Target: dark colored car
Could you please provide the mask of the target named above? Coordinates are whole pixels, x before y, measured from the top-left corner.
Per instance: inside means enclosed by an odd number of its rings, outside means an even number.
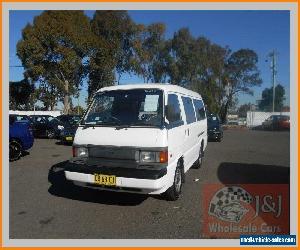
[[[218,116],[212,113],[208,113],[210,114],[207,114],[207,121],[208,139],[210,141],[217,141],[221,142],[221,141],[223,137],[223,130],[219,120]]]
[[[25,119],[22,119],[18,120],[18,116],[16,115],[9,115],[9,160],[12,161],[18,160],[22,155],[24,151],[28,150],[33,146],[34,140],[33,134],[32,131],[29,120]]]
[[[25,115],[14,114],[10,114],[9,116],[10,122],[21,121],[26,121],[31,122],[31,120],[29,116]]]
[[[57,138],[60,136],[61,130],[65,129],[64,128],[64,124],[61,121],[56,118],[52,116],[46,115],[31,115],[30,118],[32,123],[33,133],[35,137],[45,137],[50,139]]]
[[[60,134],[60,138],[63,143],[72,143],[74,139],[75,134],[79,123],[81,119],[81,116],[79,115],[62,115],[57,117],[60,121],[64,123],[64,128],[61,132]]]
[[[290,128],[290,117],[286,115],[271,115],[270,117],[265,120],[262,124],[262,128],[264,129],[277,130],[289,130]]]

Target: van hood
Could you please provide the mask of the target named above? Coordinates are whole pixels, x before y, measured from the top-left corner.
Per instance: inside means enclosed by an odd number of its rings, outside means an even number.
[[[74,145],[88,145],[86,144],[95,145],[102,145],[121,146],[144,147],[165,147],[167,144],[167,135],[166,130],[157,128],[148,128],[132,127],[126,128],[116,129],[116,127],[98,127],[78,127],[74,140]]]

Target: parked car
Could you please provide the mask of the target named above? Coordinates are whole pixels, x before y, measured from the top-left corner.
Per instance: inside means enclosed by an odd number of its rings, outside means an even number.
[[[18,120],[16,115],[9,115],[9,160],[12,161],[18,160],[22,155],[23,152],[30,149],[33,145],[34,141],[32,130],[30,126],[30,122],[28,120],[24,119]]]
[[[10,122],[19,121],[26,121],[31,122],[31,120],[29,116],[25,115],[14,114],[10,114],[9,116]]]
[[[213,141],[217,141],[221,142],[221,141],[223,137],[223,130],[219,119],[218,116],[212,113],[209,113],[207,116],[207,120],[208,136],[208,140]]]
[[[81,116],[79,115],[60,115],[62,116],[58,116],[57,119],[64,123],[64,128],[65,129],[61,130],[60,136],[60,140],[64,143],[72,143],[74,139],[75,134],[79,123],[81,119]]]
[[[60,136],[60,132],[64,129],[64,124],[56,118],[52,116],[46,115],[31,115],[30,118],[32,123],[33,133],[35,137],[45,137],[50,139],[57,138]]]
[[[270,117],[265,120],[262,124],[262,128],[264,129],[277,130],[285,130],[285,129],[289,130],[290,128],[290,117],[286,115],[271,115]]]
[[[96,94],[92,103],[89,107],[76,132],[73,144],[73,157],[67,164],[64,172],[68,182],[95,188],[117,191],[152,194],[165,194],[166,199],[175,200],[180,196],[185,174],[191,167],[200,168],[207,143],[207,123],[205,107],[201,96],[197,93],[175,85],[163,84],[135,84],[133,85],[122,85],[102,88]]]

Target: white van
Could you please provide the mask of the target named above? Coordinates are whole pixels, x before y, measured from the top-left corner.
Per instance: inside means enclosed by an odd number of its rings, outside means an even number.
[[[102,88],[96,94],[81,122],[76,132],[73,145],[73,157],[69,162],[65,170],[66,179],[78,185],[109,190],[151,194],[160,194],[164,193],[169,200],[175,200],[179,197],[185,173],[193,166],[200,167],[207,143],[207,124],[205,108],[201,96],[197,93],[175,85],[165,84],[135,84],[133,85],[122,85]]]

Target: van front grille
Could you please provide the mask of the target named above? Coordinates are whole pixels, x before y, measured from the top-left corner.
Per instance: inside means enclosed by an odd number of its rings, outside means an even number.
[[[123,147],[105,146],[89,146],[89,155],[90,157],[101,158],[111,159],[130,160],[135,160],[136,149],[131,147]]]

